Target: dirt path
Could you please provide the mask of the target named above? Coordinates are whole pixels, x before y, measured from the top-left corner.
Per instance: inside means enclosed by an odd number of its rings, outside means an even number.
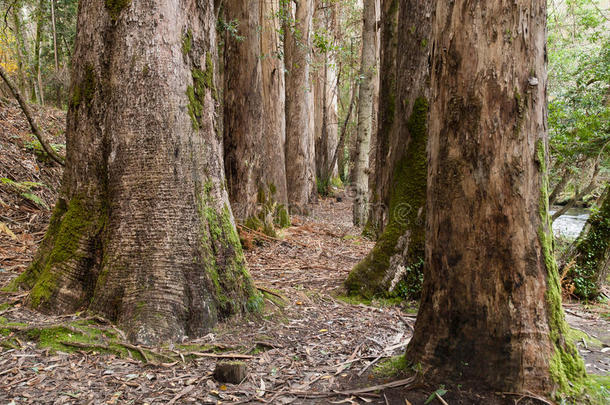
[[[87,349],[70,353],[52,352],[24,339],[13,340],[13,349],[0,348],[0,403],[148,404],[183,403],[206,404],[229,403],[313,404],[344,403],[404,403],[401,398],[380,392],[361,394],[321,395],[334,390],[344,391],[386,382],[382,376],[370,374],[374,363],[401,353],[409,340],[415,318],[396,307],[379,307],[349,304],[337,298],[343,281],[352,268],[374,244],[361,238],[357,229],[350,226],[350,202],[326,199],[317,204],[311,217],[298,217],[282,236],[283,241],[264,241],[246,252],[251,273],[257,284],[265,292],[265,309],[262,315],[232,320],[217,327],[205,337],[184,343],[192,346],[173,347],[176,361],[153,364],[109,354],[103,355]],[[608,321],[598,314],[585,311],[579,306],[568,306],[570,323],[590,334],[598,335],[598,341],[588,340],[585,334],[580,349],[586,360],[589,372],[608,373],[608,353],[603,351],[608,343]],[[22,322],[27,325],[69,322],[78,318],[42,316],[22,307],[20,295],[2,294],[0,300],[1,315],[8,322]],[[246,355],[249,376],[238,385],[216,383],[212,375],[217,359],[211,356],[228,353]],[[9,272],[0,273],[0,282],[6,283],[26,266],[17,262]],[[211,347],[210,351],[202,355],[192,354],[187,347]],[[196,359],[183,362],[179,355],[184,352]]]

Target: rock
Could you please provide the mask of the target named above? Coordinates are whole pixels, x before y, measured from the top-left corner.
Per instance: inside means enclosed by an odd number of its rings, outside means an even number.
[[[246,378],[247,374],[247,368],[246,363],[238,361],[219,361],[216,365],[214,372],[214,378],[219,382],[229,383],[234,384],[239,384]]]

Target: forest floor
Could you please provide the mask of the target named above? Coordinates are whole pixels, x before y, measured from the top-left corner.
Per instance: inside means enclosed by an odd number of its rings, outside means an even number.
[[[246,253],[251,274],[266,298],[263,313],[221,323],[203,338],[155,349],[122,342],[122,333],[102,319],[82,314],[50,316],[33,312],[24,306],[25,293],[0,293],[0,404],[160,404],[201,403],[336,404],[340,403],[421,404],[438,388],[424,385],[413,387],[412,381],[404,376],[388,375],[397,365],[391,358],[401,354],[409,341],[415,319],[416,306],[382,301],[358,302],[343,297],[342,283],[353,266],[366,255],[375,243],[361,237],[359,230],[351,225],[351,201],[345,197],[320,199],[310,217],[294,217],[292,226],[283,231],[278,239],[256,238]],[[32,137],[16,105],[0,101],[0,262],[0,288],[25,270],[44,234],[59,187],[61,169],[52,163],[41,161],[31,143]],[[607,304],[586,306],[576,302],[565,305],[568,320],[575,329],[573,339],[577,344],[590,373],[609,375],[610,309]],[[239,384],[225,384],[215,381],[213,374],[216,362],[235,358],[247,364],[248,374]],[[52,137],[52,143],[60,144],[64,115],[59,110],[38,111],[40,121]],[[453,390],[442,397],[450,404],[514,403],[520,397],[493,400]],[[441,399],[433,399],[431,403],[441,404]]]

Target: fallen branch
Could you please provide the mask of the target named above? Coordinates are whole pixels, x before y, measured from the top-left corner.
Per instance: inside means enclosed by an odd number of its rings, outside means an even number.
[[[254,356],[249,355],[234,353],[236,354],[229,354],[225,353],[221,354],[210,353],[194,352],[188,352],[183,354],[189,356],[203,357],[216,358],[239,359],[252,359],[256,357]]]
[[[49,144],[45,140],[42,132],[39,128],[27,103],[16,86],[12,81],[7,73],[1,65],[0,67],[0,75],[19,104],[30,125],[33,133],[40,143],[43,149],[47,154],[53,160],[62,166],[65,166],[64,159],[57,154]]]

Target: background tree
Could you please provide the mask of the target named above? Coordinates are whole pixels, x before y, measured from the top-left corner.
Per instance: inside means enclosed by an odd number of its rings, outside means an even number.
[[[460,0],[452,3],[439,2],[434,23],[429,130],[429,155],[425,276],[421,302],[413,338],[407,349],[407,358],[414,363],[419,363],[430,378],[445,382],[452,381],[495,391],[550,393],[558,391],[576,391],[585,376],[584,366],[575,349],[566,339],[567,327],[561,306],[559,278],[553,254],[553,242],[548,215],[546,168],[547,164],[545,34],[546,2],[517,1],[510,9],[500,0],[476,3]]]
[[[263,96],[263,134],[262,139],[264,147],[263,165],[266,169],[264,175],[268,183],[275,186],[274,200],[283,205],[287,204],[287,192],[285,164],[285,139],[286,135],[285,108],[285,84],[283,56],[280,33],[281,28],[280,15],[280,0],[261,0],[262,11],[260,16],[261,37]]]
[[[286,161],[286,174],[288,190],[288,200],[290,209],[296,212],[307,212],[307,207],[315,198],[315,163],[313,113],[313,100],[311,92],[310,70],[311,31],[313,11],[313,0],[305,0],[297,2],[294,6],[288,0],[281,0],[282,4],[284,40],[284,51],[286,71],[286,143],[285,147]]]
[[[334,0],[321,1],[317,1],[314,15],[313,50],[315,54],[312,75],[315,103],[314,102],[315,114],[314,130],[315,136],[316,168],[316,176],[319,194],[326,194],[332,177],[337,176],[336,162],[331,162],[338,143],[338,119],[337,115],[338,81],[336,60],[337,56],[338,3]]]
[[[410,298],[418,298],[421,290],[425,232],[426,160],[428,97],[430,38],[435,2],[416,0],[388,0],[382,3],[387,18],[382,33],[382,95],[380,99],[380,108],[383,118],[380,122],[375,154],[381,163],[377,168],[374,185],[380,187],[374,190],[373,206],[387,204],[389,221],[371,252],[351,271],[346,283],[349,292],[366,296],[396,294]],[[380,214],[373,209],[371,217]],[[392,57],[396,58],[395,62],[388,61]],[[395,12],[397,17],[391,16],[390,12]],[[367,227],[371,227],[371,218]]]
[[[14,285],[30,289],[28,305],[45,312],[68,313],[88,309],[118,323],[133,341],[149,343],[201,335],[223,317],[256,305],[258,299],[246,268],[225,190],[221,146],[215,127],[214,59],[216,50],[215,17],[212,1],[160,1],[143,8],[134,4],[96,0],[80,4],[67,129],[67,157],[61,194],[54,211],[50,226],[33,263]]]
[[[358,109],[358,122],[356,142],[355,146],[353,186],[355,193],[353,205],[353,225],[364,225],[368,214],[368,183],[370,142],[372,130],[373,114],[373,94],[374,86],[373,82],[376,72],[376,27],[375,0],[364,0],[363,14],[362,45],[362,60],[361,64]]]
[[[225,19],[235,24],[235,31],[227,33],[224,43],[224,96],[223,100],[224,123],[224,140],[225,172],[231,206],[236,217],[243,220],[255,215],[257,208],[257,191],[266,185],[264,177],[265,169],[262,163],[262,150],[260,146],[265,135],[263,131],[263,116],[264,112],[262,80],[260,27],[261,19],[261,0],[239,0],[224,3]]]

